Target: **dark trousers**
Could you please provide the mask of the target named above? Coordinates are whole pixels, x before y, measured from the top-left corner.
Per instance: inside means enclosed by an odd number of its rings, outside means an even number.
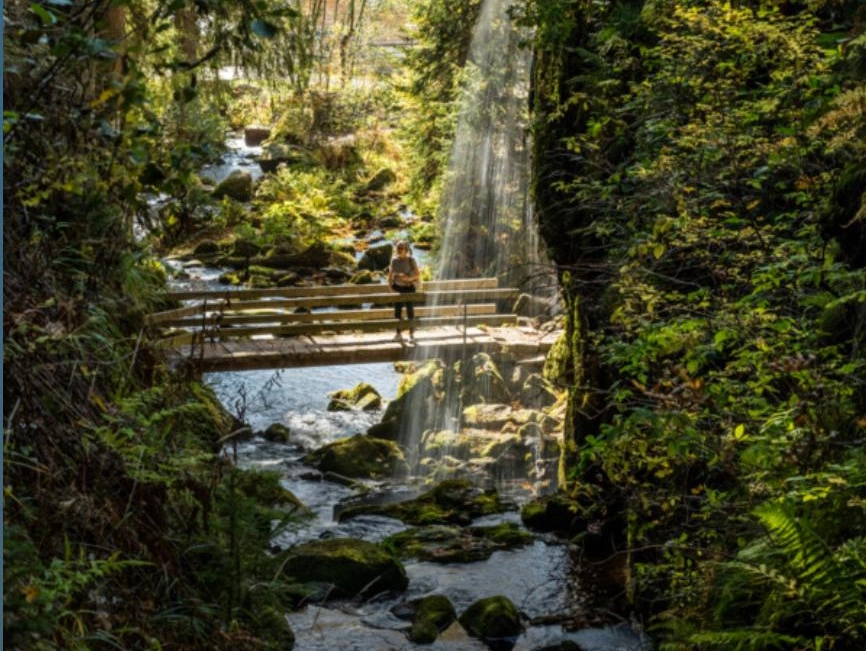
[[[406,308],[407,319],[414,320],[414,304],[411,302],[396,302],[394,305],[394,311],[395,319],[400,320],[404,304]],[[400,286],[395,284],[390,287],[395,291],[401,294],[409,294],[417,292],[414,286]]]

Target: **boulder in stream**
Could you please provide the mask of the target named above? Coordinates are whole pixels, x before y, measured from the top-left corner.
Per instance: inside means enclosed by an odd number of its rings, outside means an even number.
[[[357,264],[357,270],[363,270],[365,269],[373,271],[387,269],[393,254],[393,245],[388,242],[369,247],[362,255]]]
[[[433,525],[414,528],[389,536],[383,544],[392,549],[402,557],[410,557],[425,561],[444,563],[468,563],[487,559],[495,551],[511,549],[525,545],[533,540],[533,536],[520,528],[514,523],[507,522],[492,526],[462,527],[443,525]]]
[[[370,514],[392,517],[412,525],[448,524],[469,525],[475,517],[504,512],[513,506],[509,503],[501,499],[495,490],[486,491],[463,479],[449,479],[442,482],[429,491],[414,499],[392,504],[362,503],[343,508],[337,515],[338,520],[342,521],[359,515]]]
[[[217,185],[213,192],[214,198],[220,198],[227,197],[240,202],[246,202],[252,200],[252,176],[247,172],[236,170]]]
[[[347,390],[338,390],[330,393],[331,400],[327,408],[328,411],[348,411],[354,409],[368,411],[380,409],[382,404],[382,399],[380,395],[372,385],[363,382],[356,385],[353,389]]]
[[[404,591],[408,585],[408,579],[402,564],[381,546],[361,539],[349,538],[336,538],[305,543],[287,551],[282,563],[284,579],[292,583],[309,585],[311,589],[323,588],[322,598],[329,599],[363,598],[390,591]]]
[[[359,434],[350,438],[339,440],[324,446],[308,454],[302,459],[303,463],[313,466],[322,472],[333,472],[347,477],[376,479],[396,475],[405,474],[408,470],[403,454],[398,445],[392,441],[380,439],[365,435]]]
[[[445,595],[430,595],[407,602],[400,607],[401,612],[406,611],[412,622],[412,626],[407,633],[409,640],[417,644],[430,644],[434,642],[441,632],[456,620],[456,612],[450,600]]]
[[[518,611],[514,604],[505,596],[491,596],[475,602],[457,619],[469,634],[484,641],[490,649],[503,650],[511,649],[514,645],[523,628]]]

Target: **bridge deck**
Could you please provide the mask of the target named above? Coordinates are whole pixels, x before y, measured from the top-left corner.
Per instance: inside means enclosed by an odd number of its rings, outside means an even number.
[[[207,342],[195,346],[185,345],[174,347],[168,351],[170,361],[177,364],[188,363],[197,373],[277,368],[368,363],[431,358],[458,359],[463,356],[483,351],[520,360],[536,358],[547,352],[555,340],[557,332],[545,334],[529,327],[508,327],[468,328],[465,333],[462,327],[443,326],[421,330],[416,333],[417,345],[393,341],[393,331],[386,332],[322,334],[280,338],[261,338]]]

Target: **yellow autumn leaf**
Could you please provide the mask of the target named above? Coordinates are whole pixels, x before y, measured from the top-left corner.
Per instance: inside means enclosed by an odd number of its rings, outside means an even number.
[[[39,587],[31,584],[30,585],[24,586],[21,590],[24,596],[26,601],[31,604],[35,602],[39,598],[40,592]]]

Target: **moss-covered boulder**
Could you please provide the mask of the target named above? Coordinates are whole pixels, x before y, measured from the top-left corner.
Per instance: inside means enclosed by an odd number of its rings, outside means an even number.
[[[517,609],[513,603],[505,596],[493,596],[477,600],[457,619],[470,635],[480,639],[491,648],[498,649],[509,649],[513,646],[523,629]]]
[[[363,285],[378,283],[379,279],[375,273],[368,269],[364,269],[357,272],[351,276],[348,282],[352,284]]]
[[[558,395],[552,383],[544,378],[541,374],[533,373],[526,378],[520,389],[520,403],[525,407],[539,409],[553,405],[558,400]]]
[[[382,546],[359,539],[349,538],[312,541],[287,550],[282,560],[283,578],[290,583],[322,585],[327,586],[323,596],[329,599],[362,598],[389,591],[404,591],[409,583],[403,565]]]
[[[277,248],[270,250],[264,255],[255,256],[250,262],[255,265],[277,269],[287,270],[300,268],[313,269],[322,269],[331,263],[333,251],[321,242],[316,242],[302,251],[292,252]]]
[[[382,168],[370,177],[364,184],[364,190],[367,192],[380,192],[397,180],[397,175],[391,168]]]
[[[413,528],[390,536],[383,543],[402,557],[410,557],[426,561],[445,563],[463,563],[479,561],[487,558],[495,551],[517,548],[532,541],[532,535],[521,529],[514,523],[503,523],[495,526],[461,527],[442,525],[435,525]]]
[[[314,451],[304,457],[303,462],[316,468],[322,472],[330,472],[349,477],[378,479],[394,475],[406,474],[407,470],[405,459],[398,445],[394,442],[360,434],[353,437],[336,441]]]
[[[460,366],[461,382],[461,396],[464,404],[489,403],[509,403],[512,399],[511,393],[498,367],[489,354],[485,353],[476,353],[466,363],[466,367]]]
[[[205,239],[198,243],[193,250],[193,256],[202,259],[206,259],[220,254],[221,250],[220,246],[215,240]]]
[[[468,525],[476,517],[507,511],[512,505],[502,500],[495,490],[485,491],[462,479],[450,479],[442,482],[429,491],[414,499],[392,504],[373,504],[353,506],[342,511],[338,517],[341,521],[363,514],[373,514],[396,518],[406,523],[420,526],[434,524],[451,524]]]
[[[548,532],[573,533],[577,526],[576,521],[580,519],[581,507],[578,502],[562,494],[554,494],[540,497],[524,504],[521,510],[521,518],[525,526],[535,531]]]
[[[331,400],[327,408],[328,411],[346,411],[354,409],[369,411],[380,409],[382,405],[382,399],[380,395],[372,385],[363,382],[356,385],[353,389],[347,390],[340,390],[330,393]]]
[[[214,198],[220,198],[227,197],[240,202],[246,202],[252,200],[252,176],[247,172],[236,170],[217,185],[213,191]]]
[[[450,600],[445,595],[429,595],[412,601],[405,604],[411,613],[412,625],[407,634],[410,641],[417,644],[432,644],[443,630],[456,620],[456,612]]]
[[[446,369],[440,360],[434,360],[426,363],[413,372],[408,372],[402,377],[398,388],[397,397],[388,404],[380,422],[368,429],[367,434],[391,440],[398,440],[404,423],[410,414],[413,425],[423,431],[434,428],[438,417],[441,412],[440,406],[445,398],[443,388],[446,382]]]
[[[272,423],[261,434],[264,439],[272,442],[281,443],[289,443],[291,432],[287,426],[281,423]]]

